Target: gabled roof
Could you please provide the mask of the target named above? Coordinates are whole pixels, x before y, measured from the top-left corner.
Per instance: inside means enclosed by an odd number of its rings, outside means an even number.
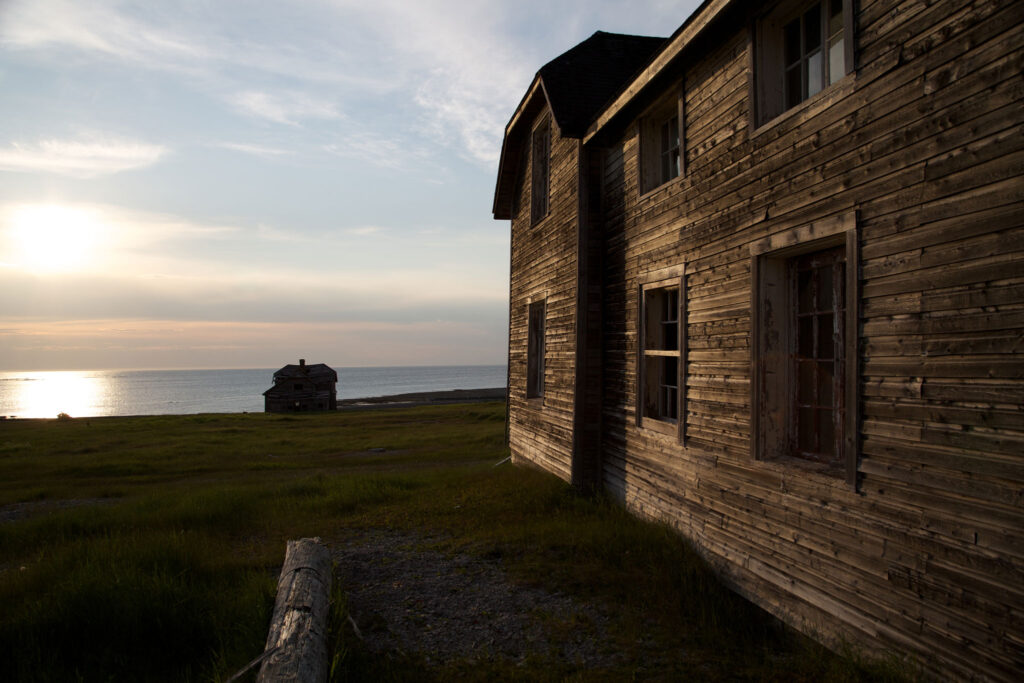
[[[616,92],[639,71],[665,42],[665,38],[628,35],[597,31],[591,37],[544,65],[538,72],[555,120],[563,137],[581,138],[592,119]]]
[[[290,378],[331,379],[336,382],[337,380],[337,373],[331,368],[325,364],[320,363],[311,365],[303,364],[290,364],[273,373],[273,379],[276,381]]]
[[[615,119],[628,110],[630,104],[640,96],[642,92],[657,83],[658,76],[665,72],[697,39],[711,25],[722,18],[730,8],[736,7],[736,0],[704,0],[701,4],[672,35],[664,41],[662,49],[651,59],[615,94],[615,98],[605,102],[600,112],[596,112],[584,136],[584,142],[590,141]]]
[[[495,219],[511,219],[513,190],[522,148],[529,134],[528,125],[545,104],[550,106],[555,123],[562,137],[582,138],[591,122],[604,106],[652,57],[664,43],[664,38],[609,33],[598,31],[581,43],[547,63],[540,69],[506,127],[499,166],[493,210]]]

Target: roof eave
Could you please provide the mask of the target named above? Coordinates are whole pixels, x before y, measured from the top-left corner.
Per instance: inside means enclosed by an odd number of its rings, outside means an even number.
[[[539,95],[547,101],[547,95],[544,89],[542,80],[538,72],[527,90],[505,128],[505,132],[499,162],[492,212],[496,220],[506,220],[512,218],[511,204],[512,194],[511,186],[514,182],[517,170],[518,154],[509,149],[509,141],[514,131],[519,127]]]
[[[583,138],[584,144],[588,143],[596,136],[633,102],[637,96],[665,70],[729,5],[733,4],[736,0],[706,0],[667,41],[665,46],[651,61],[601,112],[587,130]]]

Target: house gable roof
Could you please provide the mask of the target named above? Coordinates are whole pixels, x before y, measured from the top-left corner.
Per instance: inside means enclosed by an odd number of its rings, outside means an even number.
[[[295,393],[295,387],[286,385],[289,381],[293,381],[297,379],[308,380],[316,384],[326,382],[337,383],[337,373],[327,365],[322,363],[308,365],[303,362],[299,364],[290,364],[285,366],[273,373],[274,386],[263,392],[263,396],[270,396],[291,395]]]
[[[308,364],[290,364],[273,373],[273,380],[293,378],[328,379],[337,382],[337,373],[327,365],[322,363],[306,365]]]
[[[547,104],[562,137],[582,138],[589,124],[611,97],[645,65],[664,43],[664,38],[607,33],[599,30],[587,39],[541,67],[506,127],[499,166],[493,209],[495,219],[511,219],[514,186],[522,149],[529,134],[528,125]]]
[[[543,82],[553,116],[563,137],[581,138],[593,118],[616,92],[639,71],[665,42],[665,38],[617,34],[597,31],[591,37],[544,65],[537,74]]]
[[[614,94],[614,98],[609,98],[599,112],[595,112],[583,137],[584,143],[589,142],[614,120],[620,117],[640,95],[652,85],[657,86],[658,79],[697,39],[706,30],[728,10],[737,6],[736,0],[705,0],[669,38],[664,41],[662,49],[638,70],[627,83]]]

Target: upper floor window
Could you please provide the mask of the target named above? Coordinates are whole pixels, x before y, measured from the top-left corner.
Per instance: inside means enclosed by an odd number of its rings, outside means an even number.
[[[758,22],[756,40],[757,61],[756,70],[758,124],[764,123],[817,94],[853,70],[853,34],[852,0],[817,0],[811,2],[791,0],[782,3]]]
[[[531,196],[531,224],[537,223],[547,215],[549,203],[550,167],[550,121],[546,119],[533,131],[532,146]]]
[[[640,136],[641,192],[645,193],[681,175],[682,171],[682,101],[680,93],[674,90],[671,95],[655,105],[641,120]]]

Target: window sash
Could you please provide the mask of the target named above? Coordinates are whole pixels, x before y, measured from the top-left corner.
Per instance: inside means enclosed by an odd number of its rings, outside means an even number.
[[[529,303],[528,310],[527,329],[527,361],[526,394],[527,398],[538,398],[544,396],[545,350],[545,328],[546,306],[545,300]]]
[[[532,145],[531,190],[531,224],[537,223],[547,215],[549,206],[550,182],[550,149],[551,145],[549,120],[545,119],[533,132]]]
[[[638,426],[675,436],[679,442],[683,443],[685,409],[684,396],[685,358],[685,284],[681,268],[668,270],[679,274],[641,285],[639,289],[637,390],[636,413]]]
[[[859,246],[856,211],[853,211],[778,232],[767,230],[768,236],[750,244],[751,262],[751,354],[750,437],[751,459],[772,460],[791,455],[791,409],[794,378],[787,359],[793,344],[788,316],[777,312],[789,310],[789,301],[794,295],[786,284],[792,281],[785,273],[791,259],[835,247],[840,247],[843,265],[831,271],[836,290],[832,294],[837,306],[832,315],[841,320],[842,333],[832,336],[841,358],[834,367],[836,376],[841,373],[845,383],[833,387],[834,401],[842,407],[843,418],[835,436],[838,454],[837,461],[827,466],[815,464],[811,469],[832,475],[845,474],[846,483],[856,491],[858,480],[859,434],[858,330],[859,302]],[[812,299],[805,311],[825,313]],[[794,462],[802,462],[800,457],[789,457]]]
[[[792,374],[794,385],[790,432],[793,455],[837,467],[841,466],[843,418],[844,361],[845,265],[844,246],[825,251],[815,252],[790,259],[788,276],[790,281]]]
[[[673,115],[659,126],[661,143],[660,164],[660,185],[679,176],[680,172],[680,142],[679,119],[678,115]]]
[[[671,89],[669,93],[649,108],[639,119],[639,150],[638,159],[639,181],[639,194],[645,194],[682,175],[684,162],[683,88],[681,82]]]
[[[756,103],[751,121],[755,128],[798,106],[844,78],[854,68],[852,0],[818,0],[812,3],[790,0],[780,4],[756,22],[754,35],[755,49],[755,66],[751,75],[751,95]]]

